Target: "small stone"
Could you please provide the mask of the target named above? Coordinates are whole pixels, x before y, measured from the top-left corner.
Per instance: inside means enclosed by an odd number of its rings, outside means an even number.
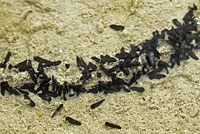
[[[199,95],[199,90],[195,90],[195,94],[198,95]]]
[[[62,53],[64,51],[60,48],[59,47],[59,52]]]

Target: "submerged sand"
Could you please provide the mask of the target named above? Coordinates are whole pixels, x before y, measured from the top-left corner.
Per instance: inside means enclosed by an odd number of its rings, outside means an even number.
[[[169,28],[173,26],[172,19],[176,18],[181,21],[183,17],[188,10],[188,6],[200,2],[197,0],[192,0],[188,1],[184,0],[156,0],[158,1],[150,0],[136,0],[135,6],[131,8],[129,0],[104,0],[98,1],[84,0],[61,0],[57,1],[49,0],[2,0],[0,3],[1,30],[0,37],[0,60],[2,62],[8,50],[13,54],[9,62],[14,65],[26,59],[33,59],[33,56],[40,56],[47,59],[54,60],[62,60],[63,62],[59,67],[51,68],[46,73],[51,76],[53,69],[56,70],[58,81],[62,83],[65,81],[74,82],[80,77],[80,73],[76,67],[76,56],[80,56],[87,62],[91,61],[90,57],[104,54],[113,55],[120,51],[121,46],[129,50],[129,44],[137,44],[152,37],[152,32],[156,30],[160,31],[165,28]],[[56,134],[62,133],[71,134],[114,134],[155,133],[167,133],[196,134],[200,133],[200,92],[200,62],[192,59],[189,60],[181,63],[181,66],[177,66],[169,73],[165,79],[157,80],[150,80],[144,76],[139,81],[139,85],[146,89],[143,93],[134,92],[128,93],[123,92],[105,95],[101,94],[82,94],[78,97],[73,97],[64,102],[58,98],[49,103],[43,101],[38,97],[32,94],[30,96],[36,102],[36,106],[32,108],[28,106],[28,102],[21,97],[10,96],[7,94],[4,96],[0,95],[0,133],[41,134],[41,133]],[[18,73],[14,70],[4,70],[0,69],[0,81],[7,80],[11,86],[19,86],[31,81],[27,73]],[[74,126],[65,121],[65,116],[69,116],[82,122],[82,126]],[[109,28],[109,24],[119,24],[125,26],[124,32],[116,32]],[[104,124],[107,121],[111,122],[122,126],[121,130],[107,128]],[[60,103],[64,103],[64,109],[53,118],[50,117]],[[90,109],[90,105],[104,98],[105,100],[102,105],[94,110]],[[64,65],[67,63],[71,64],[70,70],[66,70]],[[91,85],[95,83],[96,77],[91,81]],[[196,51],[197,56],[200,57],[200,52]],[[36,68],[37,63],[33,62]],[[41,112],[44,116],[39,116]],[[90,96],[94,99],[89,100]]]

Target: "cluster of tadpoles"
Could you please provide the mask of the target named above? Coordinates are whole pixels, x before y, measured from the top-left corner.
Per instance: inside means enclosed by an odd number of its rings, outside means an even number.
[[[188,60],[190,57],[198,61],[198,58],[192,50],[200,49],[200,33],[197,29],[197,21],[193,15],[194,10],[197,10],[196,4],[188,10],[186,14],[183,19],[183,23],[180,23],[177,19],[173,19],[173,22],[176,27],[172,27],[171,29],[163,29],[160,34],[158,31],[153,32],[153,36],[151,40],[146,40],[138,45],[130,45],[130,52],[126,52],[122,46],[120,53],[118,53],[113,57],[106,55],[105,56],[101,55],[100,58],[92,57],[91,59],[95,61],[96,65],[90,62],[88,64],[81,58],[77,56],[77,65],[82,75],[80,78],[81,84],[65,82],[61,84],[57,81],[54,73],[50,79],[45,73],[45,69],[53,66],[57,66],[61,64],[61,61],[50,61],[37,56],[33,58],[38,64],[37,72],[33,69],[31,60],[26,60],[14,66],[9,63],[8,69],[16,68],[20,72],[27,71],[32,81],[31,83],[27,83],[20,87],[13,87],[9,86],[8,81],[4,81],[0,82],[1,93],[4,97],[6,91],[11,95],[13,94],[17,96],[22,95],[24,96],[24,99],[28,99],[30,102],[29,106],[34,107],[35,105],[34,101],[28,96],[30,92],[38,96],[42,99],[49,102],[54,98],[60,96],[63,100],[67,100],[67,96],[71,97],[76,94],[77,96],[81,93],[97,93],[102,92],[105,94],[116,92],[123,90],[126,92],[134,91],[141,92],[145,91],[143,87],[133,86],[137,84],[137,80],[143,75],[147,75],[151,79],[160,79],[165,78],[168,73],[169,73],[168,68],[173,68],[176,64],[179,66],[181,61]],[[109,81],[105,81],[99,80],[97,85],[91,87],[87,89],[84,86],[85,82],[89,80],[92,76],[92,72],[95,72],[100,80],[102,72],[112,79]],[[169,63],[160,59],[162,55],[158,50],[158,46],[162,45],[159,40],[166,42],[171,48],[170,52]],[[0,68],[6,69],[11,54],[12,53],[8,52],[4,62],[0,63]],[[126,76],[132,75],[130,80],[122,79],[117,76],[120,71]],[[125,28],[122,26],[112,25],[109,27],[117,31],[121,31]],[[116,63],[112,68],[106,68],[104,64],[108,64],[112,65],[112,63]],[[66,118],[69,122],[74,122],[70,117]],[[67,69],[70,67],[70,64],[64,64]],[[91,106],[92,109],[101,104]],[[134,67],[138,71],[132,72],[132,71]],[[163,70],[167,70],[165,74],[162,74]],[[109,126],[109,123],[104,123]],[[98,69],[97,63],[100,67]],[[142,61],[138,60],[142,58]],[[81,124],[75,121],[77,124]]]

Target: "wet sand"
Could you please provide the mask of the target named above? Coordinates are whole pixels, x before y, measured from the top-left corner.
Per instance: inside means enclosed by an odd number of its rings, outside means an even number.
[[[125,47],[128,51],[130,43],[136,45],[143,41],[152,37],[152,32],[156,30],[160,31],[165,28],[169,28],[173,26],[172,19],[176,18],[181,21],[183,17],[188,10],[188,6],[200,1],[197,0],[184,1],[170,0],[159,0],[155,2],[151,0],[136,1],[137,8],[131,7],[129,0],[121,0],[117,1],[111,0],[93,1],[87,0],[83,1],[79,0],[75,2],[72,0],[50,1],[44,0],[14,0],[4,1],[0,2],[1,9],[0,32],[0,61],[2,61],[9,50],[12,54],[9,63],[14,65],[26,59],[33,59],[34,56],[40,56],[47,59],[53,60],[61,60],[63,63],[57,67],[52,67],[46,71],[49,76],[52,74],[52,70],[56,70],[58,81],[62,83],[65,81],[74,82],[80,77],[80,73],[76,66],[76,56],[80,56],[87,62],[91,61],[91,56],[98,56],[107,54],[112,56],[119,52],[121,47]],[[112,134],[156,133],[175,133],[198,134],[200,131],[200,94],[197,92],[200,91],[200,62],[192,59],[182,62],[180,66],[176,66],[170,72],[165,79],[157,80],[150,80],[144,76],[139,80],[139,84],[146,89],[143,93],[134,92],[128,93],[123,92],[105,95],[101,94],[82,94],[78,97],[72,97],[66,101],[60,100],[60,98],[53,99],[51,103],[44,102],[38,97],[32,94],[29,96],[37,103],[34,108],[27,106],[28,102],[21,97],[11,96],[7,94],[4,96],[0,95],[0,131],[2,134],[7,133],[42,134],[40,133],[57,134],[61,133],[72,134],[103,134],[101,133]],[[0,69],[0,81],[7,80],[11,86],[20,86],[31,81],[31,80],[26,72],[17,74],[15,70]],[[74,126],[65,121],[65,116],[69,116],[82,122],[82,126]],[[117,32],[109,28],[109,24],[117,24],[125,26],[124,32]],[[104,122],[107,121],[120,125],[122,129],[118,130],[105,127]],[[52,120],[51,116],[60,103],[64,103],[64,108]],[[102,105],[94,110],[90,109],[90,105],[104,98],[105,100]],[[64,65],[67,63],[71,64],[70,69],[67,71]],[[93,78],[90,82],[91,85],[96,83],[97,78]],[[200,52],[196,51],[197,56],[200,57]],[[37,63],[33,62],[34,67],[37,67]],[[39,116],[41,112],[44,116]],[[103,76],[103,79],[108,79]],[[88,99],[92,97],[91,101]]]

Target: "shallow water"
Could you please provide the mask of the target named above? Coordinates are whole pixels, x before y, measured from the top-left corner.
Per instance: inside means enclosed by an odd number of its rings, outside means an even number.
[[[0,50],[1,62],[9,50],[12,54],[9,63],[16,64],[26,59],[33,59],[34,56],[40,56],[55,61],[60,59],[63,63],[57,67],[53,67],[47,70],[47,75],[51,76],[55,69],[58,81],[62,83],[65,81],[73,82],[80,78],[80,73],[76,65],[76,56],[80,56],[87,62],[91,61],[91,56],[99,56],[102,54],[114,55],[123,47],[128,50],[130,44],[138,44],[143,41],[152,37],[152,32],[156,30],[160,31],[164,29],[172,26],[172,19],[176,18],[180,21],[188,10],[188,6],[198,2],[198,0],[190,0],[188,3],[183,0],[179,1],[159,0],[155,2],[152,0],[144,0],[138,4],[137,10],[129,9],[128,0],[123,3],[118,3],[112,0],[94,1],[87,0],[83,1],[60,0],[60,1],[14,0],[8,1],[1,1],[1,18]],[[165,79],[157,80],[150,80],[146,77],[142,77],[139,81],[139,85],[145,88],[145,92],[141,93],[134,92],[126,93],[123,92],[105,95],[101,94],[82,94],[78,97],[72,97],[66,101],[60,100],[60,98],[53,99],[51,103],[44,102],[37,96],[31,94],[30,97],[35,101],[36,106],[32,108],[28,106],[28,102],[21,97],[10,96],[7,94],[4,96],[0,95],[0,133],[53,133],[68,133],[77,134],[95,133],[99,134],[106,133],[121,133],[125,134],[140,133],[198,133],[200,124],[200,95],[198,95],[200,79],[200,62],[192,59],[185,62],[181,62],[181,66],[176,66],[170,72]],[[0,81],[7,80],[11,86],[20,86],[27,82],[31,81],[27,73],[18,73],[14,70],[4,70],[0,69]],[[82,122],[81,126],[74,126],[65,121],[65,116],[70,116]],[[124,32],[117,32],[109,28],[109,24],[117,24],[125,26]],[[107,128],[104,124],[107,121],[120,125],[123,128],[119,130]],[[51,116],[60,103],[64,103],[64,107],[52,120]],[[105,102],[94,110],[90,109],[90,105],[105,98]],[[88,86],[92,85],[96,83],[97,78],[93,78]],[[65,64],[67,63],[71,64],[70,69],[66,71]],[[35,61],[32,66],[37,67],[37,63]],[[109,78],[103,76],[104,81]],[[196,52],[197,56],[200,57],[200,53]]]

